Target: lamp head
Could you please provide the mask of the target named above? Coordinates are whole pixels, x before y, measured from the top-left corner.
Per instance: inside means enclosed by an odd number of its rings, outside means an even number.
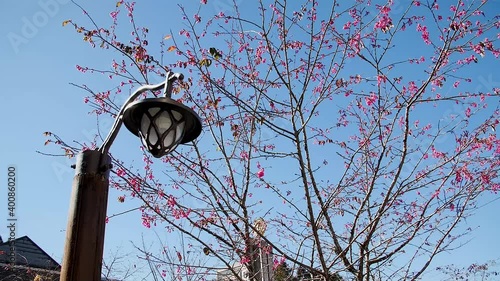
[[[123,114],[123,122],[128,129],[134,134],[140,137],[143,144],[154,157],[159,158],[171,152],[180,144],[189,142],[197,138],[201,134],[202,128],[199,116],[190,108],[178,102],[166,97],[159,98],[150,98],[134,102],[127,106]]]

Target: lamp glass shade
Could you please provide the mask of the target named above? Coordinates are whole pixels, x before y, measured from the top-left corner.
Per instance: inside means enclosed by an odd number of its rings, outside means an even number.
[[[185,130],[184,125],[185,127],[185,122],[181,122],[179,123],[178,124],[176,130],[176,141],[180,141],[181,135],[182,137],[182,132],[186,131]]]
[[[195,112],[180,103],[168,98],[154,98],[135,102],[129,105],[125,110],[123,118],[124,124],[131,132],[140,137],[143,144],[153,156],[159,158],[171,152],[181,143],[185,143],[194,140],[201,132],[201,122]]]
[[[168,130],[172,125],[172,120],[168,112],[164,111],[160,113],[160,115],[156,118],[155,122],[160,132]]]
[[[144,112],[141,119],[141,124],[139,134],[143,143],[149,151],[161,151],[162,154],[168,154],[176,148],[184,134],[184,123],[182,114],[179,113],[173,109],[167,108],[153,107]]]
[[[175,135],[176,134],[176,130],[170,130],[165,136],[163,139],[163,145],[166,147],[172,146],[173,144],[177,145],[179,142]]]

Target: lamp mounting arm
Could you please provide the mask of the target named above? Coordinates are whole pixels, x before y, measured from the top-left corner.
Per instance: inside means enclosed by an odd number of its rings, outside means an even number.
[[[132,102],[142,93],[146,91],[155,91],[159,90],[163,88],[165,97],[170,98],[172,93],[173,87],[173,83],[177,80],[183,80],[184,76],[180,73],[174,73],[169,71],[167,72],[165,81],[161,83],[152,85],[144,85],[140,87],[128,98],[120,109],[116,117],[112,127],[102,145],[98,150],[103,154],[107,154],[113,142],[116,137],[123,122],[123,114],[128,105]]]
[[[164,96],[167,98],[171,98],[173,88],[173,84],[176,80],[180,80],[181,82],[184,78],[184,75],[180,73],[176,73],[168,72],[167,75],[164,88]]]

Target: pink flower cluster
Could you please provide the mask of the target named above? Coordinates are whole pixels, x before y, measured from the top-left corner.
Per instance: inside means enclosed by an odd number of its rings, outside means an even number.
[[[371,93],[370,96],[365,98],[365,99],[367,106],[373,106],[376,102],[378,98],[375,94],[376,93]]]
[[[376,22],[374,28],[377,29],[381,29],[381,31],[385,33],[393,27],[392,19],[388,15],[391,9],[387,6],[384,6],[379,8],[381,15],[380,17],[379,15],[379,20]]]
[[[422,39],[423,39],[426,44],[430,45],[431,43],[429,33],[427,27],[420,24],[417,24],[417,31],[421,32]]]

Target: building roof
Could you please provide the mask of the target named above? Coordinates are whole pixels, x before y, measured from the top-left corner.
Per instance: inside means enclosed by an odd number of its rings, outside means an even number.
[[[57,262],[27,236],[23,236],[14,240],[14,245],[16,259],[15,264],[32,268],[44,269],[49,270],[60,270],[61,267],[59,263]],[[0,244],[0,263],[5,264],[10,264],[11,245],[10,241],[6,241]]]
[[[13,266],[10,261],[11,245],[9,241],[3,242],[0,236],[0,281],[11,281],[40,280],[59,281],[60,275],[61,265],[57,262],[27,236],[23,236],[14,240],[15,253],[16,257],[16,261]],[[101,281],[120,281],[117,279],[109,279],[102,276]]]
[[[33,268],[29,268],[25,266],[15,266],[4,264],[0,264],[0,281],[36,281],[40,280],[47,281],[59,281],[60,277],[59,271]]]

